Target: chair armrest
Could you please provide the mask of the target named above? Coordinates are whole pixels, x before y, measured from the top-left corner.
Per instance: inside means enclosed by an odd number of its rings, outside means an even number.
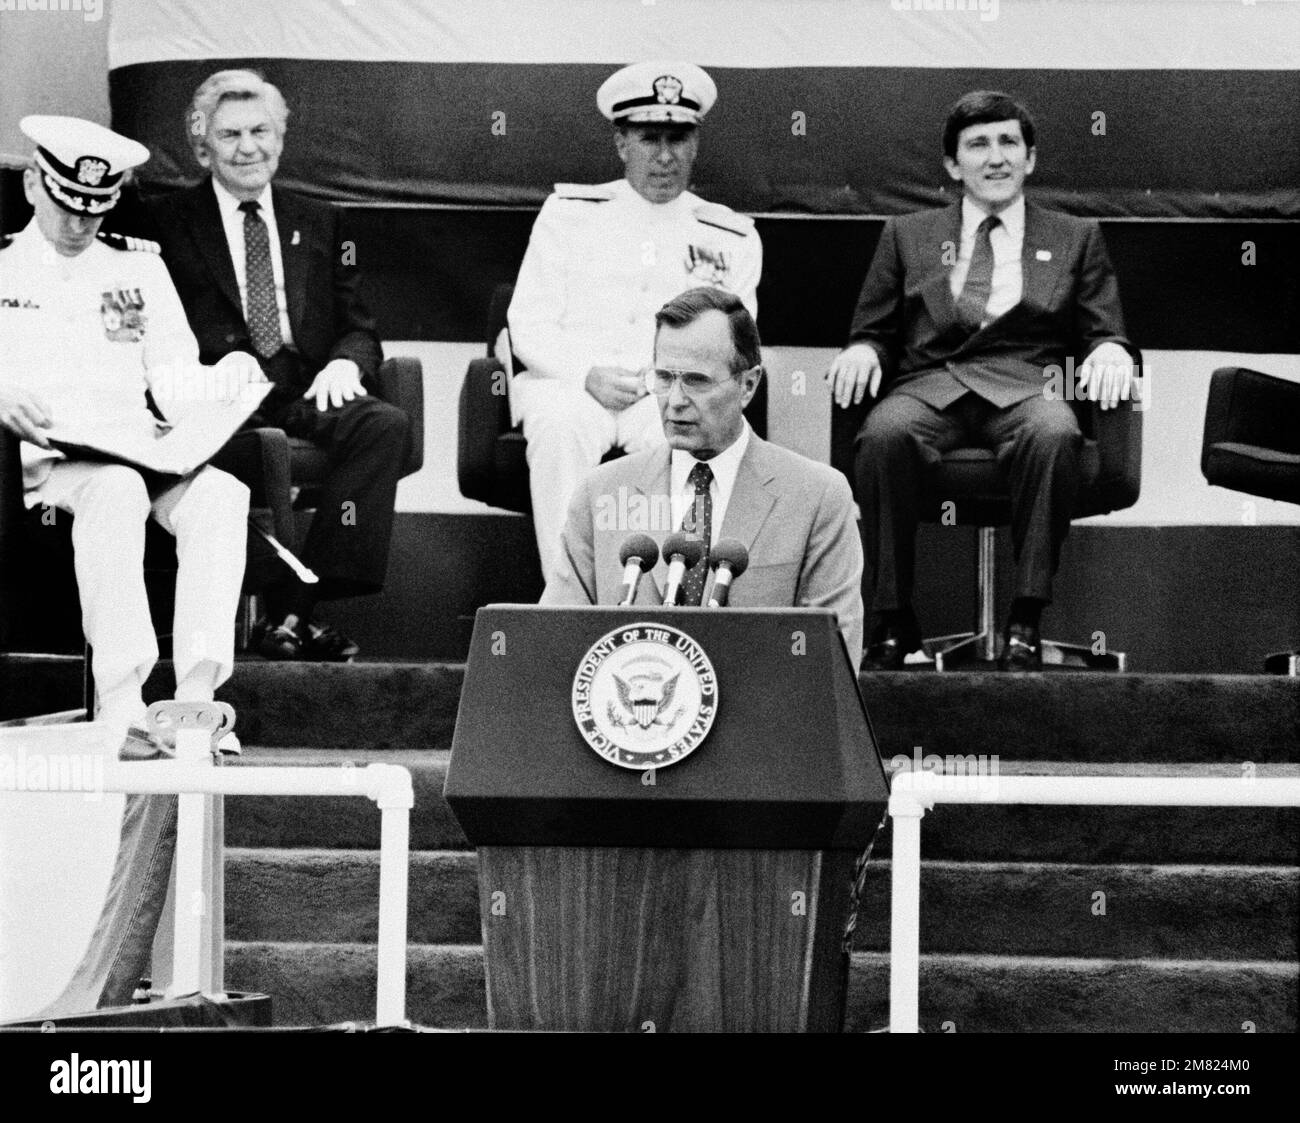
[[[295,538],[294,519],[290,499],[291,476],[289,439],[282,429],[266,427],[237,432],[211,461],[212,466],[227,472],[245,484],[250,489],[250,508],[271,510],[272,534],[291,549]]]
[[[1131,402],[1122,402],[1114,409],[1102,410],[1096,401],[1086,404],[1090,417],[1090,428],[1098,446],[1099,472],[1093,487],[1101,509],[1091,513],[1101,514],[1133,506],[1140,495],[1142,451],[1142,436],[1144,409]]]
[[[1300,454],[1300,384],[1244,368],[1226,367],[1213,371],[1207,403],[1201,460],[1202,472],[1206,472],[1208,453],[1215,444],[1230,442],[1259,446],[1291,454]]]
[[[496,443],[500,435],[511,430],[505,370],[494,357],[472,360],[461,388],[458,410],[458,431],[457,464],[459,489],[465,497],[490,502],[495,490]]]
[[[400,356],[384,360],[372,380],[372,391],[383,400],[405,412],[410,419],[410,445],[403,475],[411,475],[423,466],[424,454],[424,402],[422,364],[417,358]]]

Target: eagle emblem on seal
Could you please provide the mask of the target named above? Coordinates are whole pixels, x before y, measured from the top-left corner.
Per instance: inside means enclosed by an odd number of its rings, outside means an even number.
[[[670,624],[637,620],[599,637],[589,648],[575,671],[572,699],[574,719],[581,736],[596,753],[610,763],[625,768],[643,770],[666,766],[684,759],[708,736],[718,709],[718,682],[710,658],[691,636]]]
[[[653,726],[672,726],[680,712],[666,719],[662,716],[672,703],[680,674],[674,675],[665,681],[659,675],[637,675],[629,682],[613,674],[619,702],[623,709],[643,731]],[[607,715],[614,726],[621,726],[627,723],[610,702]]]

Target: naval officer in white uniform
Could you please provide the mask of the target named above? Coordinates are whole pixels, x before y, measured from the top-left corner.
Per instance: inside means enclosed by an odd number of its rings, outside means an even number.
[[[159,741],[138,728],[145,716],[141,687],[158,657],[143,577],[145,526],[150,516],[176,537],[178,562],[173,639],[177,700],[207,702],[232,670],[234,621],[244,569],[249,489],[226,473],[207,466],[181,478],[145,475],[125,465],[68,459],[50,447],[44,432],[53,424],[106,422],[152,434],[155,421],[145,405],[146,386],[163,412],[175,420],[206,386],[232,394],[262,375],[252,355],[229,356],[205,378],[183,308],[155,244],[98,232],[104,215],[117,203],[125,172],[149,159],[145,147],[92,122],[66,117],[32,116],[19,123],[37,147],[22,182],[35,216],[25,229],[0,244],[0,424],[22,438],[25,503],[71,514],[75,572],[96,687],[96,718],[123,739],[123,758],[149,758],[163,751]],[[175,837],[176,797],[128,795],[112,882],[89,946],[68,987],[41,1015],[49,1018],[128,1002],[147,965],[166,892]],[[222,748],[235,748],[233,733]]]
[[[598,108],[615,126],[614,144],[624,167],[624,178],[597,185],[557,184],[535,222],[508,313],[512,351],[526,368],[511,382],[512,408],[526,436],[534,521],[543,574],[550,579],[568,506],[581,479],[615,446],[632,453],[664,442],[656,400],[647,392],[642,371],[652,363],[656,313],[668,300],[693,287],[709,285],[733,291],[755,317],[763,248],[751,219],[687,191],[699,143],[699,125],[716,100],[716,86],[700,67],[680,62],[645,62],[625,67],[606,79],[597,94]]]
[[[25,117],[19,126],[38,146],[24,177],[25,194],[36,214],[0,251],[0,384],[57,423],[107,423],[152,434],[155,421],[144,400],[147,386],[164,413],[176,420],[198,387],[198,349],[172,281],[153,243],[97,234],[103,217],[117,201],[123,172],[149,158],[145,146],[75,117]],[[145,718],[140,690],[158,655],[143,580],[144,525],[151,515],[177,538],[178,562],[174,638],[178,700],[204,701],[230,673],[233,660],[233,626],[244,568],[248,489],[217,469],[204,468],[167,486],[164,477],[148,481],[131,467],[67,459],[47,446],[38,423],[21,435],[26,506],[44,505],[72,513],[76,574],[86,637],[92,647],[99,719],[126,729]],[[239,355],[226,364],[217,382],[261,377],[251,356]]]

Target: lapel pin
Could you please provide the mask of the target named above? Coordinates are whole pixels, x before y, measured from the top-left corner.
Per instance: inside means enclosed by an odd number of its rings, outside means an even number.
[[[299,230],[295,229],[292,236],[291,245],[296,246],[300,244],[301,239]]]
[[[1050,261],[1052,258],[1052,253],[1048,250],[1040,250],[1035,253],[1036,260],[1044,262]],[[295,234],[295,241],[296,239],[296,232]]]

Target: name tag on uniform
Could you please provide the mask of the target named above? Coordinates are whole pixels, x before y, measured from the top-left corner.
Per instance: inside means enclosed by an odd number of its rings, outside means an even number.
[[[38,310],[41,306],[30,299],[15,297],[0,296],[0,308]]]

